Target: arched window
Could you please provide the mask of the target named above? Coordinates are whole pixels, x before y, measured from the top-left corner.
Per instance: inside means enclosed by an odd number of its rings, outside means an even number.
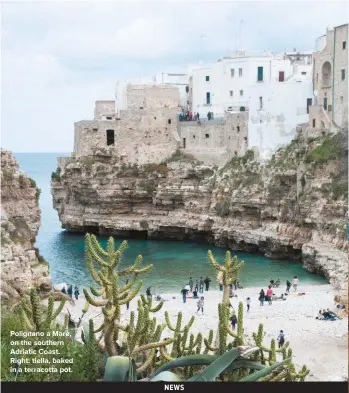
[[[322,86],[331,86],[331,65],[328,61],[324,63],[322,67]]]
[[[114,145],[115,139],[114,130],[107,130],[106,133],[107,142],[107,146],[112,145]]]

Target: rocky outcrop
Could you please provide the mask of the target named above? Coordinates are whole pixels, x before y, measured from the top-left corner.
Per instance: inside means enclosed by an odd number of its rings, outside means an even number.
[[[234,158],[222,168],[216,169],[201,165],[186,154],[179,153],[160,165],[122,165],[110,158],[99,156],[67,159],[57,173],[53,174],[52,189],[54,206],[57,210],[63,227],[71,231],[86,231],[128,237],[140,237],[154,239],[203,240],[238,251],[259,252],[271,258],[284,258],[302,261],[307,269],[325,275],[338,291],[348,288],[345,272],[348,272],[346,223],[347,205],[347,148],[345,134],[339,134],[305,141],[301,135],[288,146],[278,151],[269,162],[262,163],[255,159],[251,150],[245,156]]]
[[[14,300],[27,291],[30,287],[34,286],[38,287],[42,291],[49,291],[52,285],[47,262],[40,256],[38,250],[34,248],[35,239],[39,229],[40,223],[40,212],[38,201],[40,191],[36,186],[35,181],[27,177],[24,173],[19,170],[18,164],[10,152],[1,150],[1,267],[1,299],[5,301]]]

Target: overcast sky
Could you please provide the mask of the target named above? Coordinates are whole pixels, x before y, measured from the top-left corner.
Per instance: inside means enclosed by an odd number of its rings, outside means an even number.
[[[94,101],[102,99],[114,99],[115,81],[152,76],[155,72],[170,71],[198,61],[215,61],[236,48],[240,20],[242,20],[241,49],[270,49],[277,53],[286,50],[313,50],[316,37],[324,34],[327,26],[334,26],[347,23],[348,9],[345,2],[284,1],[262,2],[201,2],[164,1],[158,2],[106,2],[97,1],[36,2],[2,2],[2,137],[1,146],[16,152],[68,152],[73,150],[74,121],[93,118]]]

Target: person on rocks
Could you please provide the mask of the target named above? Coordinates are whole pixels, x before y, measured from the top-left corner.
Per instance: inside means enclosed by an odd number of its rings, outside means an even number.
[[[261,289],[259,296],[260,306],[263,306],[264,305],[265,297],[265,293],[263,289]]]
[[[287,280],[286,284],[287,288],[286,286],[286,292],[289,293],[290,291],[291,286],[291,282],[288,280]]]
[[[202,296],[197,303],[197,308],[198,306],[197,312],[201,311],[199,310],[201,309],[203,315],[204,309],[204,297]]]
[[[250,308],[251,300],[249,296],[246,301],[247,307],[247,312],[249,312]]]
[[[189,281],[190,292],[193,292],[193,287],[194,283],[192,277],[191,278],[190,276]]]
[[[233,332],[234,331],[237,323],[237,318],[235,313],[234,312],[230,319],[232,327]]]
[[[272,299],[273,293],[271,285],[270,284],[267,290],[267,297],[269,305],[272,305]]]
[[[68,288],[67,293],[72,299],[73,293],[73,285],[69,285]]]
[[[205,290],[208,291],[209,289],[209,285],[211,281],[212,280],[208,277],[206,277],[204,281],[206,287]]]
[[[183,287],[183,290],[182,288],[181,293],[183,297],[183,303],[186,303],[186,299],[188,291],[189,290],[185,287]]]
[[[151,295],[152,297],[151,292],[151,287],[148,287],[146,291],[146,295],[148,300],[151,299]]]
[[[204,291],[204,281],[202,276],[200,279],[200,284],[199,282],[200,286],[199,289],[199,293],[203,293]]]
[[[78,300],[79,296],[80,292],[79,294],[79,290],[77,286],[75,286],[74,295],[76,300]]]
[[[299,281],[299,280],[297,276],[294,276],[292,284],[293,284],[294,291],[296,292],[298,287]]]
[[[278,347],[281,348],[282,348],[283,344],[284,346],[285,338],[283,330],[280,330],[280,332],[278,338],[277,337],[278,343]]]
[[[61,291],[63,294],[66,294],[67,292],[65,287],[63,287]]]

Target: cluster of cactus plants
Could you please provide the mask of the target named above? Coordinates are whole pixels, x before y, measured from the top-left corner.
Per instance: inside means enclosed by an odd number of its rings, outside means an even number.
[[[194,322],[193,316],[187,324],[183,324],[183,315],[179,311],[176,321],[172,321],[169,314],[165,311],[165,323],[158,324],[156,318],[151,316],[162,308],[162,301],[154,306],[151,299],[146,299],[142,294],[138,302],[137,313],[131,311],[129,323],[121,324],[121,306],[135,298],[141,287],[143,281],[137,281],[138,276],[150,270],[152,265],[141,269],[142,257],[138,256],[134,265],[119,271],[119,263],[128,243],[124,242],[115,251],[113,238],[109,238],[107,250],[103,250],[95,236],[86,235],[86,258],[88,267],[95,282],[99,285],[98,289],[91,286],[90,290],[95,299],[84,289],[87,302],[96,307],[101,307],[104,317],[103,324],[94,333],[100,332],[104,340],[106,352],[111,359],[106,365],[106,369],[120,361],[124,362],[128,359],[134,380],[152,375],[156,376],[160,374],[156,370],[168,373],[169,368],[176,368],[176,378],[183,378],[190,380],[196,375],[202,366],[210,364],[235,348],[246,348],[243,323],[243,304],[239,303],[237,331],[233,331],[230,326],[230,315],[229,286],[237,279],[244,262],[227,252],[224,265],[218,264],[209,250],[208,259],[217,272],[221,274],[223,289],[223,301],[218,305],[219,321],[216,341],[213,345],[214,330],[210,330],[208,335],[205,339],[200,332],[195,336],[190,330]],[[263,345],[263,326],[260,325],[258,332],[253,335],[254,343],[254,351],[245,358],[237,355],[230,363],[230,368],[225,367],[221,376],[223,381],[238,381],[253,375],[255,370],[273,367],[273,371],[267,376],[273,380],[303,380],[309,372],[305,366],[298,374],[291,360],[292,353],[287,342],[282,349],[276,349],[275,340],[271,340],[270,349]],[[130,277],[128,284],[119,287],[119,278],[125,276]],[[161,339],[166,327],[171,333],[173,337]],[[281,363],[277,368],[277,354],[281,357]],[[114,373],[109,370],[107,380]],[[95,269],[95,264],[100,266],[99,272]]]

